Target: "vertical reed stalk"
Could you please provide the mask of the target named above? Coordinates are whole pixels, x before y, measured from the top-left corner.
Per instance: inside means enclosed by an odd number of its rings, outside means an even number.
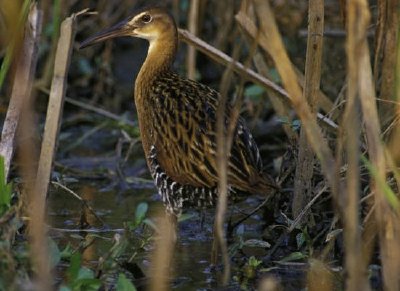
[[[320,85],[323,40],[324,20],[324,0],[311,0],[309,3],[308,33],[305,75],[305,79],[303,91],[303,99],[307,100],[311,111],[316,121],[316,113],[318,109],[318,93]],[[309,145],[304,127],[302,127],[300,132],[299,149],[294,182],[294,194],[292,206],[293,217],[297,217],[305,206],[312,198],[312,185],[311,183],[313,175],[314,159],[314,154],[310,145]]]
[[[397,165],[400,165],[400,151],[398,150],[400,147],[400,38],[398,35],[397,39],[396,54],[396,61],[395,74],[394,72],[395,78],[395,86],[394,91],[395,89],[394,99],[396,103],[394,107],[395,116],[394,121],[395,123],[393,131],[390,137],[389,146],[389,151],[393,159]],[[400,11],[398,8],[397,13],[398,13],[397,17],[400,18]],[[400,23],[398,29],[400,32]],[[400,184],[400,180],[396,181]]]
[[[398,0],[378,0],[379,13],[378,16],[379,17],[378,26],[379,31],[381,32],[377,41],[377,49],[375,57],[376,71],[376,77],[380,76],[379,81],[380,85],[379,89],[380,93],[379,116],[381,121],[381,125],[383,128],[389,125],[395,115],[395,111],[390,101],[394,100],[396,58],[397,50],[396,52],[399,24],[398,15],[399,5]],[[377,64],[381,58],[381,67],[379,71]]]
[[[190,32],[194,35],[198,35],[199,17],[200,0],[192,0],[191,2],[189,14],[189,19],[188,28]],[[196,51],[194,47],[189,45],[188,49],[187,58],[187,77],[194,80],[196,76]]]
[[[20,121],[23,105],[30,96],[27,92],[29,89],[17,82],[14,81],[12,93],[9,104],[1,135],[0,148],[0,155],[4,156],[5,180],[7,181],[11,163],[14,154],[17,131]],[[15,15],[16,19],[16,24],[14,30],[11,30],[9,37],[13,39],[9,40],[9,41],[7,50],[0,69],[0,90],[1,88],[13,59],[16,54],[20,53],[21,49],[21,44],[27,46],[23,43],[24,31],[29,10],[29,0],[25,0],[19,12],[19,15]],[[31,66],[36,67],[36,60],[33,59],[31,63],[26,63],[27,66],[24,72],[19,71],[15,74],[26,81],[30,74],[34,74],[30,70],[32,69]],[[13,14],[13,11],[7,11],[1,11],[4,13]],[[17,68],[22,70],[22,65],[16,64]],[[5,9],[4,4],[0,5],[0,9]],[[12,25],[11,21],[8,25]],[[12,17],[9,14],[8,17]]]
[[[37,281],[36,290],[51,290],[51,280],[49,259],[44,212],[45,208],[44,202],[34,188],[34,182],[36,174],[37,154],[37,149],[32,135],[36,130],[34,118],[33,102],[32,98],[23,103],[19,136],[20,149],[19,154],[22,178],[25,182],[23,191],[27,194],[28,202],[27,210],[30,218],[29,225],[30,254]],[[32,5],[30,13],[28,18],[30,23],[27,26],[24,47],[20,56],[17,71],[22,72],[16,74],[15,81],[16,87],[25,87],[24,94],[29,97],[32,93],[32,87],[38,50],[38,42],[40,38],[41,26],[41,12],[37,10],[36,5]]]
[[[348,42],[347,46],[349,63],[349,74],[357,74],[358,77],[357,82],[365,125],[365,130],[368,146],[368,153],[375,173],[371,180],[371,189],[374,194],[375,202],[375,216],[378,231],[383,271],[384,287],[387,290],[399,290],[400,286],[400,279],[397,272],[400,268],[400,252],[397,248],[400,241],[400,227],[397,214],[399,209],[393,209],[394,205],[390,204],[385,194],[385,190],[382,185],[382,181],[386,181],[386,163],[384,151],[384,147],[380,138],[381,134],[378,111],[376,105],[376,99],[370,60],[368,44],[366,37],[366,33],[370,20],[370,16],[368,6],[368,2],[364,0],[355,0],[347,2],[348,22]],[[363,268],[359,264],[356,268]]]
[[[365,33],[362,20],[357,23],[356,14],[357,8],[354,1],[347,1],[347,41],[346,45],[348,78],[347,101],[342,126],[345,133],[345,145],[348,167],[346,177],[346,196],[340,195],[338,199],[344,201],[342,214],[344,222],[345,262],[346,270],[348,274],[345,287],[349,290],[356,290],[361,286],[369,286],[362,274],[366,271],[362,266],[361,249],[361,240],[359,214],[359,209],[360,173],[359,169],[360,157],[359,143],[360,133],[358,88],[360,57],[359,42]]]
[[[269,41],[268,52],[273,59],[277,69],[282,79],[282,81],[290,96],[293,107],[301,120],[302,126],[305,130],[308,141],[321,163],[322,169],[329,185],[333,188],[335,187],[334,170],[334,161],[333,156],[329,148],[326,140],[323,136],[321,130],[316,121],[306,101],[303,97],[301,88],[298,83],[296,74],[290,61],[284,46],[268,1],[258,0],[254,0],[256,12],[260,23],[260,39],[263,37]]]
[[[42,143],[36,183],[36,191],[43,199],[42,203],[45,204],[46,197],[52,168],[53,161],[57,146],[57,138],[61,120],[65,94],[66,90],[66,84],[71,55],[72,51],[75,32],[75,14],[62,22],[60,36],[58,43],[55,57],[54,72],[49,99],[44,132]]]
[[[230,64],[227,68],[221,81],[220,91],[221,95],[217,110],[217,151],[218,183],[218,198],[217,209],[215,219],[214,237],[217,239],[217,244],[221,250],[224,267],[224,272],[222,282],[223,285],[227,285],[230,278],[230,259],[228,253],[227,243],[225,237],[224,225],[228,200],[228,195],[229,191],[228,184],[228,162],[231,146],[232,136],[226,127],[226,109],[228,105],[228,91],[231,79],[233,75],[232,64]],[[233,60],[237,55],[239,50],[236,45]]]
[[[149,290],[154,291],[164,291],[169,290],[170,275],[170,271],[172,267],[172,257],[174,249],[176,238],[175,228],[176,224],[176,217],[167,215],[167,217],[160,218],[159,226],[158,228],[160,231],[156,238],[155,248],[153,252],[151,261],[152,265],[152,276],[150,283]]]

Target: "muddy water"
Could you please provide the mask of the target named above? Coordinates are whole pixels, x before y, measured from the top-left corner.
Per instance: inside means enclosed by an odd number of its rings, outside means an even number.
[[[156,194],[154,189],[135,189],[119,193],[111,189],[106,190],[97,182],[89,182],[84,185],[76,185],[70,186],[74,191],[87,201],[103,223],[82,206],[82,202],[63,190],[53,188],[49,197],[49,217],[52,227],[52,235],[62,248],[69,243],[75,248],[82,244],[83,238],[89,233],[97,237],[91,245],[83,251],[82,255],[85,265],[94,267],[100,257],[109,251],[113,244],[113,236],[124,233],[124,222],[133,220],[136,207],[140,202],[147,202],[149,206],[148,218],[152,218],[163,207]],[[189,213],[192,217],[179,223],[179,237],[174,256],[174,277],[172,284],[173,290],[204,290],[215,289],[217,285],[216,273],[210,269],[210,253],[212,241],[212,224],[213,210],[206,212],[205,222],[201,224],[200,212],[194,211]],[[136,262],[145,274],[148,270],[149,260],[148,261],[149,251],[139,256]],[[86,211],[84,222],[90,231],[86,232],[79,232],[82,221],[82,215]],[[238,289],[233,285],[232,288]]]

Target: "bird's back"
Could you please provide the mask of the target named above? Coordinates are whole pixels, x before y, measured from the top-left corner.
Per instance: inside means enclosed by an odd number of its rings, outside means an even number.
[[[149,165],[153,175],[157,181],[156,170],[160,171],[157,185],[160,189],[160,177],[171,179],[170,183],[175,182],[174,187],[183,186],[196,188],[206,196],[215,199],[218,182],[217,159],[217,110],[220,98],[219,93],[209,87],[191,80],[185,79],[172,72],[166,72],[156,77],[147,90],[141,93],[148,95],[141,98],[147,104],[142,104],[145,116],[152,121],[146,125],[146,130],[152,133],[144,137],[150,140],[144,142],[149,145],[148,149]],[[262,163],[258,148],[243,119],[239,118],[236,126],[228,163],[228,183],[231,188],[250,193],[263,193],[270,192],[274,184],[272,180],[262,172]],[[229,120],[230,107],[228,106],[225,112],[226,124]],[[195,199],[194,205],[200,203]]]

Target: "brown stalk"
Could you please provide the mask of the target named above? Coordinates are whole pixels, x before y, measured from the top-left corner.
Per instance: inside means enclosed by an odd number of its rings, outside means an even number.
[[[306,61],[304,86],[303,91],[303,98],[307,100],[312,114],[314,115],[314,119],[316,119],[316,113],[318,109],[318,93],[320,85],[322,54],[323,39],[324,21],[324,0],[315,0],[309,2],[308,33]],[[304,127],[302,127],[300,132],[299,145],[299,151],[296,166],[294,185],[294,193],[292,205],[292,211],[293,217],[297,217],[306,205],[312,198],[312,182],[314,163],[314,154],[311,147],[308,142]]]
[[[376,87],[378,84],[379,72],[380,72],[379,68],[380,60],[381,62],[383,44],[384,36],[384,31],[386,20],[385,22],[387,12],[386,5],[387,0],[378,0],[377,7],[377,16],[378,16],[376,25],[375,34],[374,60],[374,83]]]
[[[234,127],[230,125],[235,124],[238,118],[234,116],[236,112],[240,112],[235,107],[228,121],[230,126],[226,129],[226,108],[228,105],[228,91],[233,75],[233,64],[231,63],[225,71],[221,81],[220,92],[221,96],[217,111],[217,152],[218,178],[218,201],[215,219],[215,225],[214,229],[218,244],[222,254],[224,269],[222,284],[227,285],[230,278],[230,259],[228,253],[227,245],[225,237],[224,225],[228,199],[228,174],[227,172],[229,155],[231,148],[233,137]],[[233,54],[235,60],[238,56],[240,46],[236,45]],[[214,264],[217,258],[213,258]]]
[[[287,118],[287,122],[283,123],[282,127],[290,142],[291,141],[295,141],[298,137],[296,132],[291,127],[292,117],[290,113],[291,109],[289,105],[282,100],[273,90],[268,90],[269,100],[273,108],[277,115],[283,118]],[[255,52],[253,59],[253,63],[257,70],[257,72],[271,80],[270,70],[265,60],[260,52]],[[236,15],[247,15],[254,19],[255,15],[254,7],[251,1],[245,0],[241,2],[241,7],[239,13]],[[248,34],[247,32],[242,29],[242,31],[246,37],[248,43],[258,43],[257,39]]]
[[[21,175],[24,182],[24,192],[27,196],[28,201],[27,210],[30,218],[29,225],[30,257],[36,276],[36,290],[51,290],[51,279],[50,270],[44,214],[44,205],[34,190],[34,181],[36,174],[36,167],[37,150],[31,134],[36,130],[34,119],[33,102],[32,98],[29,98],[31,94],[38,54],[38,44],[40,37],[42,16],[36,5],[32,5],[27,24],[23,48],[18,60],[17,68],[14,83],[15,88],[19,87],[18,91],[13,91],[13,94],[25,94],[17,98],[26,98],[22,104],[21,119],[18,135],[19,146],[19,162],[21,166]]]
[[[170,283],[170,270],[172,267],[172,256],[175,242],[176,238],[175,229],[175,224],[176,222],[175,217],[169,216],[160,218],[159,226],[158,229],[160,230],[156,238],[155,243],[155,248],[152,255],[151,264],[152,269],[151,272],[151,278],[149,288],[149,290],[154,291],[161,291],[170,290],[169,281]]]
[[[360,131],[359,108],[358,88],[360,57],[360,52],[359,43],[363,36],[366,37],[366,27],[363,26],[365,19],[360,18],[357,23],[355,1],[347,1],[347,41],[346,45],[348,77],[347,86],[347,101],[342,126],[345,147],[347,160],[346,185],[347,190],[345,195],[340,195],[337,199],[344,201],[343,206],[342,213],[344,225],[345,261],[346,270],[348,274],[346,281],[346,288],[349,290],[356,290],[362,286],[362,289],[369,290],[370,288],[365,276],[366,271],[362,259],[362,245],[360,229],[359,212],[360,170],[359,171],[360,153]],[[343,155],[339,151],[337,155]]]
[[[76,17],[75,13],[62,22],[55,58],[55,62],[53,72],[54,72],[49,99],[40,156],[36,181],[35,190],[42,198],[42,203],[45,204],[45,199],[47,194],[55,152],[57,147],[57,138],[61,120],[65,94],[66,90],[66,84],[75,33]]]
[[[243,65],[221,51],[203,41],[192,34],[186,30],[178,29],[180,39],[185,42],[196,47],[200,51],[215,61],[222,64],[226,66],[232,63],[232,70],[240,75],[245,78],[253,82],[262,86],[270,89],[276,91],[283,100],[290,102],[290,98],[287,92],[282,88],[270,80],[258,74],[251,69],[247,68]]]
[[[277,96],[275,92],[269,90],[268,95],[269,95],[271,104],[276,114],[281,117],[286,117],[288,122],[282,124],[283,129],[289,141],[294,141],[298,139],[298,136],[291,126],[292,117],[290,113],[290,107],[286,104]],[[266,63],[264,59],[260,53],[257,53],[253,58],[255,66],[257,70],[261,75],[269,77],[269,71]]]
[[[277,69],[282,79],[284,86],[291,97],[292,104],[294,109],[298,115],[306,132],[307,138],[310,144],[321,163],[323,172],[331,188],[335,188],[334,169],[334,161],[333,156],[323,135],[305,99],[303,98],[302,91],[298,83],[296,74],[290,61],[280,35],[272,12],[268,1],[259,0],[255,0],[257,16],[260,22],[260,45],[263,40],[268,40],[268,52],[273,59]],[[265,44],[261,46],[265,47]]]
[[[400,278],[397,273],[400,268],[400,252],[398,248],[398,244],[400,240],[400,225],[398,219],[398,213],[399,209],[393,209],[386,198],[385,193],[378,181],[386,181],[386,162],[385,158],[384,147],[380,138],[381,133],[374,86],[369,54],[368,44],[365,34],[366,29],[369,24],[370,18],[368,7],[368,2],[364,0],[350,1],[348,4],[348,20],[349,31],[354,30],[354,36],[358,36],[357,43],[353,44],[358,46],[359,50],[359,63],[357,67],[359,77],[358,84],[362,111],[364,116],[365,129],[368,145],[368,149],[369,157],[376,173],[371,182],[371,187],[375,200],[375,219],[377,224],[380,246],[383,271],[384,285],[384,290],[399,290],[400,286]]]
[[[191,3],[189,13],[189,18],[188,29],[193,35],[197,35],[198,33],[199,19],[199,15],[200,1],[198,0],[192,0]],[[194,47],[189,45],[187,55],[187,77],[194,80],[195,79],[196,67],[196,51]]]
[[[334,290],[334,277],[328,266],[325,265],[322,261],[315,259],[309,259],[310,270],[307,275],[307,290],[312,291],[327,291]]]
[[[283,102],[292,102],[292,98],[284,89],[277,85],[273,82],[265,77],[246,67],[242,64],[236,61],[224,53],[208,44],[200,39],[196,37],[187,31],[182,29],[178,29],[180,39],[185,42],[196,47],[200,51],[208,56],[215,61],[226,66],[232,63],[232,70],[237,73],[242,77],[259,85],[269,90],[274,91],[277,96],[282,99]],[[325,128],[332,130],[336,130],[337,126],[334,122],[320,113],[318,113],[317,118],[321,121]]]
[[[393,161],[393,165],[400,165],[400,151],[398,150],[400,146],[400,38],[398,38],[396,51],[397,51],[396,67],[395,74],[396,78],[395,87],[395,96],[397,103],[395,106],[395,112],[396,117],[394,122],[396,122],[392,133],[390,137],[390,140],[388,145],[388,149],[392,157]],[[400,184],[400,179],[397,179],[397,183]]]
[[[17,131],[20,121],[24,103],[29,102],[30,94],[30,83],[25,81],[22,86],[21,80],[28,80],[33,75],[36,68],[36,64],[37,60],[35,58],[29,59],[36,54],[34,45],[29,48],[28,41],[37,41],[32,39],[37,36],[28,35],[29,28],[25,27],[23,23],[19,23],[19,19],[22,15],[21,4],[15,3],[11,5],[11,1],[7,6],[6,3],[0,3],[0,17],[4,17],[4,25],[8,24],[7,30],[0,37],[0,46],[3,41],[5,46],[6,42],[13,50],[14,61],[17,70],[15,80],[19,80],[20,82],[13,82],[12,92],[2,130],[0,144],[0,153],[4,158],[5,180],[7,181],[14,152],[16,145]],[[27,56],[22,59],[18,58],[18,54],[26,54]],[[26,39],[24,39],[24,31]],[[16,63],[18,59],[20,63]],[[22,49],[26,51],[21,52]],[[25,62],[23,65],[21,62]]]
[[[254,39],[258,37],[261,48],[267,52],[269,52],[269,48],[270,44],[265,35],[260,34],[255,24],[251,18],[242,11],[238,11],[240,12],[236,14],[235,18],[245,32]],[[333,109],[333,104],[331,100],[318,88],[318,106],[325,112],[329,112]],[[295,71],[298,76],[298,81],[303,88],[304,86],[304,82],[305,76],[295,68],[291,62],[291,65]]]
[[[225,0],[223,1],[214,1],[213,0],[214,4],[209,3],[213,6],[214,15],[218,15],[218,17],[215,17],[216,24],[218,28],[215,35],[213,43],[214,43],[215,47],[221,50],[226,50],[229,44],[235,38],[232,38],[232,32],[234,31],[233,26],[233,17],[235,10],[235,0]]]
[[[398,0],[380,0],[378,5],[379,9],[378,32],[377,45],[374,68],[375,68],[375,79],[377,78],[379,70],[378,69],[378,64],[381,57],[382,59],[380,81],[380,99],[385,100],[393,100],[394,94],[395,74],[395,70],[397,54],[397,49],[398,27],[399,23],[398,18]],[[387,102],[381,102],[379,106],[379,116],[381,120],[381,125],[386,127],[388,123],[392,120],[395,113],[393,106]]]

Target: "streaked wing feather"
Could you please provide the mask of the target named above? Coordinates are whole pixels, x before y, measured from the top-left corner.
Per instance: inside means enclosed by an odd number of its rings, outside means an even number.
[[[216,187],[218,179],[216,160],[216,112],[219,100],[220,94],[208,87],[192,81],[179,78],[175,75],[169,75],[168,77],[164,77],[154,89],[153,106],[159,106],[158,110],[153,110],[157,116],[152,117],[155,123],[158,159],[168,176],[179,183],[192,185],[198,187]],[[262,166],[261,159],[255,142],[241,117],[235,131],[229,163],[228,178],[231,185],[247,191],[251,186],[252,180],[259,179]],[[225,113],[229,114],[229,107]]]

